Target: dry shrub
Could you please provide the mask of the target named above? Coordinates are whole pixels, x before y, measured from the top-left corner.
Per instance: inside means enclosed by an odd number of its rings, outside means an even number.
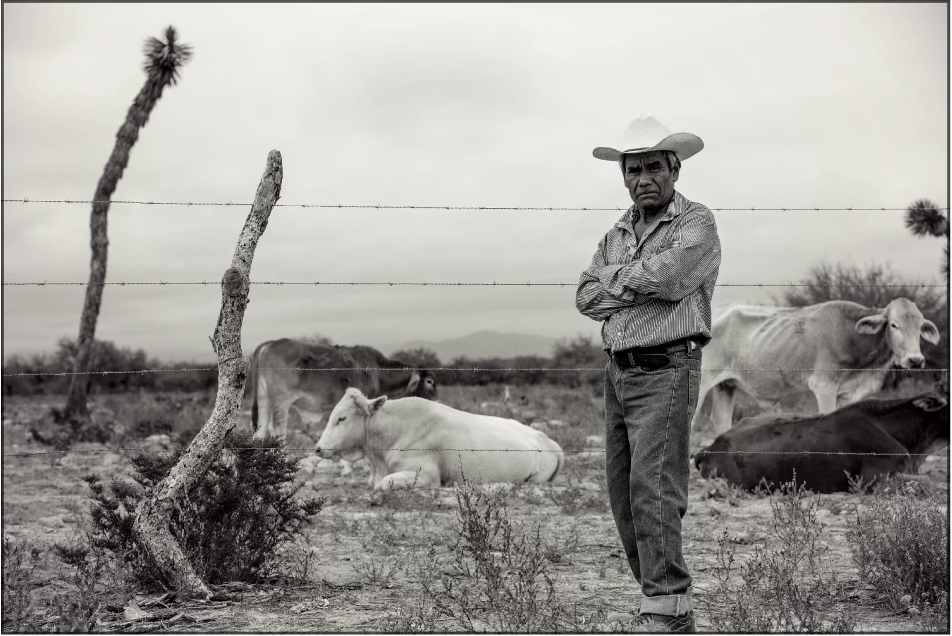
[[[890,610],[907,612],[918,617],[927,631],[947,631],[949,623],[949,525],[947,505],[934,498],[922,498],[920,489],[910,483],[872,497],[864,510],[859,511],[847,536],[860,579],[874,588],[875,594]]]
[[[43,578],[36,572],[41,565],[50,566],[52,560],[45,559],[46,550],[24,541],[15,541],[5,538],[3,542],[3,631],[25,633],[66,632],[88,632],[96,630],[103,612],[103,607],[116,590],[116,577],[109,572],[109,565],[103,555],[78,544],[58,544],[53,546],[52,553],[56,555],[61,563],[52,562],[52,570]],[[69,571],[62,571],[64,563]]]
[[[34,632],[39,630],[34,614],[36,607],[36,602],[31,593],[36,581],[35,573],[42,550],[34,546],[4,538],[2,545],[2,566],[3,572],[2,589],[3,593],[2,612],[2,626],[4,632]]]
[[[547,546],[538,527],[530,533],[520,532],[509,518],[506,501],[508,492],[503,489],[486,488],[465,479],[455,486],[457,513],[456,539],[450,573],[438,561],[435,549],[431,550],[416,567],[421,586],[425,612],[416,613],[401,624],[414,630],[427,626],[432,627],[442,621],[450,621],[453,631],[526,632],[530,633],[564,631],[569,617],[556,598],[554,583],[549,571],[551,546]]]
[[[568,484],[564,488],[550,487],[546,491],[549,500],[559,507],[562,514],[568,516],[575,516],[583,512],[605,513],[610,511],[607,492],[600,488],[596,490],[583,489],[576,480],[574,483],[571,477],[567,477]],[[603,486],[604,479],[598,483]]]
[[[770,496],[772,522],[769,533],[780,543],[780,550],[770,550],[763,546],[756,546],[753,554],[741,564],[735,566],[734,543],[726,530],[718,542],[716,574],[718,581],[710,596],[711,620],[715,630],[731,632],[848,632],[853,630],[853,620],[848,612],[837,612],[836,606],[842,589],[834,570],[823,556],[825,550],[818,543],[824,527],[816,518],[819,497],[809,502],[804,501],[806,489],[792,480]]]

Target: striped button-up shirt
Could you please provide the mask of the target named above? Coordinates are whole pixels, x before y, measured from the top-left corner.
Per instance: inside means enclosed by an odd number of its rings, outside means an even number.
[[[721,260],[720,243],[713,214],[703,205],[691,202],[676,191],[668,209],[646,229],[640,241],[636,239],[633,225],[639,213],[633,204],[600,242],[589,267],[581,274],[576,296],[576,306],[580,313],[594,320],[604,321],[601,331],[605,349],[613,352],[633,347],[650,347],[693,336],[705,345],[711,338],[711,299]]]

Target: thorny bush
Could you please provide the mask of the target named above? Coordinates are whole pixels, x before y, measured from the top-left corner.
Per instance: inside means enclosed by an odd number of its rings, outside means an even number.
[[[278,438],[253,439],[249,431],[233,431],[226,438],[223,450],[213,462],[201,480],[172,513],[170,529],[198,576],[211,585],[231,581],[256,582],[275,574],[280,562],[278,550],[301,534],[303,525],[322,509],[324,498],[299,500],[296,496],[302,485],[292,485],[299,461],[284,452],[284,441]],[[113,477],[108,493],[97,474],[84,477],[92,491],[90,544],[95,549],[104,549],[126,564],[141,585],[174,588],[174,581],[159,580],[133,536],[134,512],[142,497],[164,479],[183,453],[180,449],[171,453],[144,453],[132,457],[135,484]]]

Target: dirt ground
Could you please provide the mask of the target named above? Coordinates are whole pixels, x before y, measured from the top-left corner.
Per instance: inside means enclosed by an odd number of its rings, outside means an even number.
[[[306,532],[306,544],[297,548],[296,559],[308,565],[307,584],[242,586],[240,600],[181,608],[196,622],[170,624],[152,623],[149,631],[219,632],[388,632],[421,597],[414,579],[402,565],[433,549],[448,560],[455,536],[457,506],[453,488],[442,488],[419,497],[427,504],[419,510],[384,504],[370,489],[360,463],[351,475],[342,476],[338,465],[308,461],[297,476],[304,485],[301,494],[327,497],[327,503]],[[567,455],[565,472],[551,485],[516,488],[507,499],[510,516],[519,527],[529,529],[538,524],[554,556],[548,566],[555,579],[560,606],[574,608],[588,630],[613,630],[613,614],[637,609],[640,594],[619,548],[616,530],[605,499],[599,440],[589,438],[589,452]],[[69,539],[87,508],[87,486],[80,477],[96,471],[105,478],[130,475],[130,465],[124,454],[115,451],[6,458],[7,454],[50,451],[31,440],[25,424],[32,403],[16,402],[13,409],[4,404],[3,443],[3,537],[48,544]],[[769,532],[772,511],[767,497],[726,498],[692,468],[688,512],[684,519],[684,556],[695,579],[696,615],[699,631],[711,630],[706,597],[714,585],[718,537],[726,530],[734,539],[738,556],[752,553],[755,546],[778,547]],[[863,504],[861,495],[821,495],[818,519],[826,528],[821,541],[841,578],[855,581],[856,575],[845,535],[855,506]],[[919,629],[909,615],[896,615],[878,607],[860,584],[853,604],[843,610],[854,614],[860,632],[907,632]],[[945,454],[928,458],[921,470],[945,490],[948,483],[948,458]],[[558,499],[568,489],[574,494],[575,504]],[[102,445],[82,444],[74,450],[103,450]],[[697,449],[711,440],[697,437],[692,443]],[[149,607],[150,598],[139,597],[139,607]],[[152,610],[165,609],[162,603],[152,603]],[[460,631],[450,624],[443,631]]]

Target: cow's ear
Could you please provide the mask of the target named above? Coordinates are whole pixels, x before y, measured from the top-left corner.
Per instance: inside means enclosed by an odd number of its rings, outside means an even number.
[[[379,397],[369,401],[367,405],[368,406],[369,414],[372,415],[378,411],[389,398],[385,395]]]
[[[935,382],[934,386],[934,390],[941,395],[948,396],[949,394],[949,379],[947,373],[942,375],[939,380]]]
[[[414,371],[412,374],[408,384],[405,391],[409,394],[417,390],[421,377],[419,371]]]
[[[921,337],[928,342],[935,345],[939,343],[940,338],[938,330],[936,326],[932,321],[924,320],[920,329]]]
[[[886,321],[886,317],[882,314],[876,314],[862,318],[856,322],[855,327],[857,332],[865,334],[875,334],[881,331]]]
[[[924,396],[913,401],[913,405],[921,410],[928,412],[933,412],[941,409],[947,404],[947,400],[940,397],[932,396]]]

